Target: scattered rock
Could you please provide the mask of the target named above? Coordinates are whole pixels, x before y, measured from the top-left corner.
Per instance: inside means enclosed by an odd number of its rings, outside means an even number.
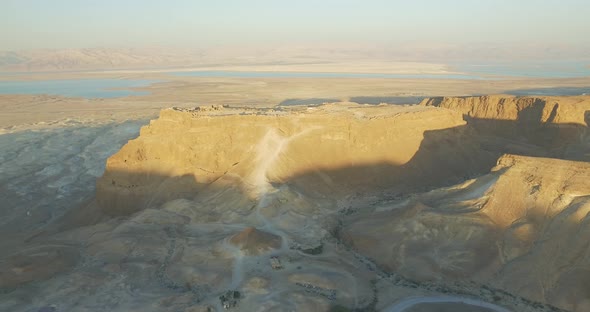
[[[223,109],[229,106],[225,105],[211,105],[209,106],[201,106],[195,107],[195,111],[218,111],[225,110]]]
[[[335,300],[336,298],[336,290],[323,288],[312,284],[306,283],[296,283],[296,285],[304,288],[306,292],[313,294],[322,296],[326,298],[331,301]]]

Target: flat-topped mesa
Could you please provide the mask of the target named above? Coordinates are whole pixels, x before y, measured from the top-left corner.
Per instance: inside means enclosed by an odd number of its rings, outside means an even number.
[[[315,108],[305,108],[256,110],[252,109],[194,110],[164,109],[157,120],[142,128],[138,138],[130,141],[117,153],[108,159],[105,174],[97,181],[97,199],[104,211],[112,215],[127,214],[177,198],[191,198],[204,192],[214,192],[236,186],[249,199],[257,199],[270,189],[272,184],[288,184],[301,192],[309,192],[322,196],[349,194],[391,188],[401,191],[407,191],[455,182],[475,172],[484,172],[493,166],[495,159],[488,157],[483,163],[479,147],[475,145],[469,132],[464,129],[465,122],[460,113],[419,106],[383,106],[328,105]]]

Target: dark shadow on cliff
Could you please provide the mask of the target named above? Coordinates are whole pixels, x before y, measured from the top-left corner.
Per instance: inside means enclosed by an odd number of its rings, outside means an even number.
[[[294,185],[299,189],[320,195],[333,193],[344,194],[350,191],[369,193],[379,192],[386,190],[394,194],[413,193],[443,186],[449,186],[489,172],[501,155],[508,154],[536,157],[547,157],[568,160],[589,160],[587,150],[590,149],[585,139],[589,131],[586,125],[570,123],[566,124],[552,124],[559,105],[555,104],[547,122],[541,122],[542,107],[534,107],[521,111],[516,121],[472,118],[465,115],[466,125],[447,129],[426,131],[419,148],[411,160],[402,165],[383,163],[360,165],[333,169],[321,168],[295,175],[288,179],[287,183]],[[590,111],[585,114],[587,124],[590,122]],[[397,148],[392,145],[392,153]]]
[[[464,116],[468,126],[478,134],[478,139],[483,148],[490,151],[537,157],[548,157],[569,160],[588,160],[586,153],[575,152],[587,146],[586,138],[589,132],[587,125],[575,123],[553,123],[558,109],[559,104],[555,103],[545,123],[541,121],[542,109],[531,108],[520,111],[517,121],[473,118],[468,116]]]

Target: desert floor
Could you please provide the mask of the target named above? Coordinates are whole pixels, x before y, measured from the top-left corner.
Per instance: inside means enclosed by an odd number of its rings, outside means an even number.
[[[150,95],[107,99],[70,98],[48,95],[0,95],[0,132],[43,126],[66,119],[73,119],[90,122],[95,121],[118,121],[132,119],[142,119],[155,117],[160,109],[173,106],[184,107],[218,104],[234,106],[270,107],[279,105],[312,104],[347,101],[363,104],[416,104],[425,97],[438,96],[461,96],[491,94],[513,94],[524,91],[531,94],[542,93],[548,88],[580,88],[590,86],[590,78],[554,79],[471,80],[439,79],[404,79],[308,78],[207,78],[176,76],[164,73],[150,72],[127,74],[112,72],[102,73],[71,73],[19,75],[18,80],[106,78],[133,79],[153,79],[161,81],[150,86],[137,89],[149,91]]]

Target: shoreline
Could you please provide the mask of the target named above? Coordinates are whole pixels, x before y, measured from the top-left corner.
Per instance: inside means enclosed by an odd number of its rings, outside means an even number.
[[[590,87],[590,78],[558,79],[484,80],[421,79],[345,78],[241,78],[202,77],[154,75],[130,76],[119,79],[152,79],[161,81],[148,86],[132,88],[130,90],[150,92],[146,95],[109,98],[90,98],[47,95],[16,95],[0,94],[0,127],[4,128],[18,125],[42,122],[51,122],[68,118],[109,118],[124,118],[120,116],[141,116],[157,114],[160,109],[173,106],[182,107],[192,107],[206,105],[222,105],[256,107],[271,107],[294,104],[317,104],[339,102],[354,102],[362,104],[414,104],[418,98],[445,96],[468,96],[484,94],[513,94],[524,91],[546,96],[542,91],[548,88],[566,88],[581,89]]]

